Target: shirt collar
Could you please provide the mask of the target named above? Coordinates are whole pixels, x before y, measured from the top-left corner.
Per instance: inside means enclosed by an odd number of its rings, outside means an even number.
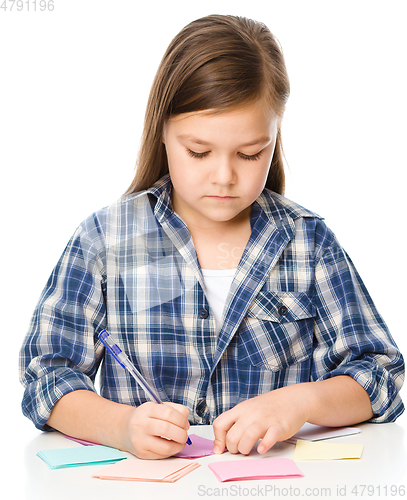
[[[170,177],[171,175],[167,174],[159,179],[151,188],[146,191],[148,195],[149,194],[153,195],[157,200],[154,207],[154,214],[158,221],[162,223],[169,217],[174,213],[172,205],[171,197],[172,185]]]

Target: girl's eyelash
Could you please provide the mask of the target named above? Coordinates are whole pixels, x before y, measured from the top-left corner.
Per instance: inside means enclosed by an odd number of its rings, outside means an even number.
[[[205,152],[201,153],[195,152],[189,149],[187,149],[187,153],[194,158],[203,158],[209,154],[209,152]]]
[[[246,155],[242,153],[239,153],[240,157],[245,160],[251,161],[255,161],[260,159],[262,152],[260,152],[253,155]]]
[[[246,155],[242,153],[239,153],[239,156],[243,159],[249,161],[255,161],[260,159],[262,152],[260,152],[253,155]],[[187,149],[187,153],[194,158],[195,158],[201,159],[205,157],[210,153],[208,152],[203,152],[201,153],[195,152],[189,149]]]

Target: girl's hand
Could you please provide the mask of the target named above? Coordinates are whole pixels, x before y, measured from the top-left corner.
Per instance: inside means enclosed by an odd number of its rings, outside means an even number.
[[[308,419],[308,408],[306,384],[298,384],[281,388],[265,394],[243,401],[230,410],[225,412],[214,420],[213,427],[215,436],[214,447],[214,453],[222,453],[225,447],[232,453],[249,454],[258,439],[263,439],[257,448],[258,453],[265,453],[277,442],[287,439],[296,433]]]
[[[152,402],[147,402],[129,411],[123,427],[123,449],[133,454],[141,459],[161,459],[174,455],[183,449],[188,438],[187,431],[189,427],[188,417],[189,413],[188,409],[183,405],[172,403],[167,403],[159,404]]]

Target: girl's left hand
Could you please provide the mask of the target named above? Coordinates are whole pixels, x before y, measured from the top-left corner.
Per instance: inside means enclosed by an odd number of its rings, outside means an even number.
[[[230,410],[225,412],[214,420],[213,427],[215,436],[214,445],[214,453],[222,453],[226,446],[231,453],[249,454],[258,439],[263,439],[257,448],[258,452],[262,454],[268,451],[275,443],[289,438],[297,432],[308,420],[308,403],[307,398],[309,386],[305,383],[287,386],[247,400],[240,403]]]

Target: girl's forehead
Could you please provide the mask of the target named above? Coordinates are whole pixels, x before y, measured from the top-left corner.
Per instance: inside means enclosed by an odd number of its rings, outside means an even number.
[[[177,115],[169,120],[165,125],[163,134],[165,142],[169,140],[175,140],[182,143],[192,143],[207,146],[232,144],[247,145],[266,144],[276,136],[279,126],[279,117],[269,108],[263,108],[259,106],[251,106],[232,110],[215,113],[211,110],[207,110]]]

